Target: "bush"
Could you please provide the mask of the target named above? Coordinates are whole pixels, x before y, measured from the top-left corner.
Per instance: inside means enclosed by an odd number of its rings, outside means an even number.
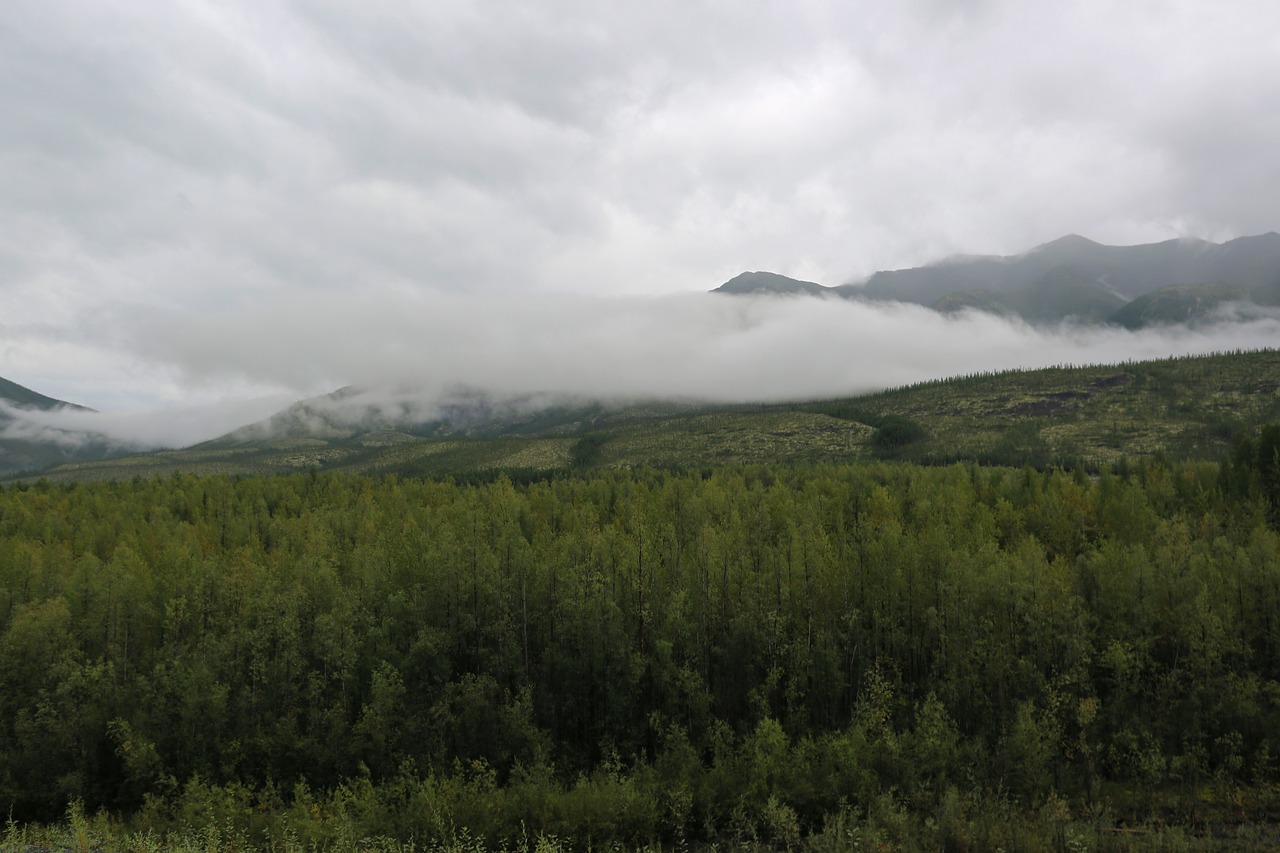
[[[904,448],[925,438],[928,434],[920,424],[907,418],[895,415],[890,415],[883,418],[871,440],[871,446],[879,456],[893,456]]]

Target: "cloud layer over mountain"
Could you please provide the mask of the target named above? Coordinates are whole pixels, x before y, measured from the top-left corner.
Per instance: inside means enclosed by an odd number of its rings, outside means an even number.
[[[411,383],[429,391],[463,385],[502,395],[537,391],[608,397],[689,397],[722,401],[801,399],[852,394],[956,373],[1069,363],[1094,363],[1275,344],[1280,338],[1280,320],[1270,317],[1244,324],[1138,332],[1068,326],[1046,331],[975,312],[947,318],[920,307],[893,303],[878,305],[819,298],[728,297],[706,294],[659,297],[516,296],[502,297],[408,293],[355,303],[340,297],[316,299],[302,312],[285,300],[265,303],[248,318],[213,310],[186,316],[158,310],[136,319],[137,344],[148,358],[180,366],[194,380],[220,380],[242,375],[292,388]]]
[[[520,327],[588,309],[604,327],[566,340],[585,355],[596,336],[640,332],[675,348],[654,353],[638,340],[635,357],[690,369],[689,386],[780,331],[764,322],[751,334],[695,340],[688,330],[733,322],[694,308],[694,320],[658,320],[645,308],[631,322],[569,300],[533,307],[524,293],[651,294],[703,291],[743,269],[764,269],[830,284],[963,251],[1012,253],[1072,231],[1109,243],[1142,242],[1190,234],[1214,239],[1273,230],[1280,179],[1280,6],[1263,0],[1024,3],[1013,0],[863,4],[798,2],[600,4],[574,0],[408,4],[319,0],[185,0],[162,4],[10,0],[0,13],[0,375],[106,411],[279,392],[303,393],[340,372],[334,366],[279,357],[259,370],[219,341],[247,338],[254,353],[268,346],[264,320],[311,329],[360,364],[393,362],[387,349],[416,354],[434,370],[463,353],[370,332],[417,298],[438,310]],[[484,336],[495,355],[476,354],[479,374],[566,370],[563,383],[605,386],[638,370],[629,357],[608,355],[589,378],[567,353],[516,354],[505,336]],[[134,337],[141,316],[181,319],[147,343]],[[881,318],[866,321],[921,341],[935,330]],[[841,355],[805,351],[830,374]],[[921,357],[883,371],[912,377]],[[223,384],[189,384],[192,376],[237,376]],[[165,341],[182,335],[187,312],[196,318],[190,341]],[[448,341],[457,330],[409,328]],[[395,295],[376,311],[360,302]],[[342,330],[347,312],[362,328]],[[839,338],[833,329],[802,340]]]
[[[502,397],[530,394],[618,400],[687,398],[716,401],[781,401],[843,396],[950,375],[1018,367],[1102,363],[1273,345],[1280,340],[1280,315],[1254,311],[1246,323],[1227,313],[1222,324],[1136,331],[1067,325],[1047,330],[977,312],[944,316],[921,307],[895,303],[859,303],[838,299],[698,294],[663,297],[517,296],[501,297],[405,292],[357,302],[335,295],[317,297],[302,310],[287,298],[265,299],[251,315],[241,316],[231,308],[196,313],[161,308],[113,318],[108,327],[129,340],[140,358],[176,370],[181,384],[230,385],[241,379],[297,391],[295,397],[353,384],[365,390],[351,405],[410,408],[422,420],[462,387]],[[112,416],[89,413],[46,413],[33,421],[45,427],[95,432],[137,445],[186,444],[212,437],[281,409],[289,400],[275,396],[245,404],[174,409]]]

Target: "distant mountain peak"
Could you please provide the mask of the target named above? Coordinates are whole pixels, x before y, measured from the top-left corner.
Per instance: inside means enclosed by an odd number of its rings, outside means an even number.
[[[1261,305],[1280,306],[1280,233],[1274,232],[1217,243],[1193,237],[1170,238],[1159,242],[1127,246],[1106,245],[1077,234],[1068,234],[1019,254],[1005,256],[957,254],[919,267],[878,271],[863,281],[830,288],[766,272],[744,272],[714,291],[731,294],[785,294],[837,296],[857,301],[895,301],[935,307],[940,311],[983,310],[1016,314],[1032,322],[1053,323],[1069,319],[1104,322],[1127,301],[1168,286],[1210,283],[1230,286],[1245,299]],[[1196,316],[1217,303],[1199,292],[1186,316]]]
[[[1070,249],[1099,247],[1103,245],[1080,235],[1072,233],[1037,246],[1030,250],[1027,254],[1041,252],[1048,249]]]
[[[764,293],[777,294],[822,294],[827,292],[829,288],[813,282],[799,280],[767,271],[746,271],[736,276],[712,291],[730,294]]]

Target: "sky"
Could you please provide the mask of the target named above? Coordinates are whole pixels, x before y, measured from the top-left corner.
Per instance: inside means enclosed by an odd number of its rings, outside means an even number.
[[[702,295],[743,270],[769,270],[831,286],[961,253],[1014,254],[1071,232],[1116,245],[1192,236],[1216,240],[1280,229],[1280,4],[1264,0],[1094,2],[1006,0],[906,0],[868,3],[687,0],[638,4],[535,0],[520,3],[299,0],[6,0],[0,7],[0,375],[50,395],[103,410],[141,441],[176,443],[308,395],[396,374],[430,387],[541,385],[547,390],[773,398],[814,391],[842,393],[986,366],[1097,361],[1232,344],[1232,339],[1093,338],[1078,330],[1045,335],[975,317],[951,322],[899,308],[736,305]],[[1262,321],[1244,334],[1275,343],[1275,328]]]

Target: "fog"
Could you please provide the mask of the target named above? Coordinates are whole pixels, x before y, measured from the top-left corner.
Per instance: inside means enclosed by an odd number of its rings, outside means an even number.
[[[348,392],[292,414],[288,427],[324,430],[355,423],[421,422],[448,415],[486,395],[489,407],[529,409],[568,399],[618,402],[655,399],[724,402],[776,402],[847,396],[942,377],[1002,369],[1104,363],[1273,346],[1280,340],[1280,318],[1273,312],[1224,308],[1222,322],[1136,331],[1068,324],[1048,329],[976,312],[945,316],[915,305],[807,297],[695,295],[659,297],[519,296],[495,297],[388,291],[359,300],[333,295],[299,306],[294,300],[264,298],[254,310],[140,310],[112,320],[114,339],[134,358],[163,366],[192,386],[214,384],[285,388],[286,394],[196,406],[113,413],[70,411],[20,414],[2,436],[41,436],[73,445],[90,437],[133,448],[186,446],[263,419],[293,402],[349,386]]]
[[[195,405],[177,405],[127,412],[100,412],[82,409],[33,410],[0,403],[0,438],[49,442],[74,450],[93,444],[121,451],[140,451],[187,446],[221,435],[245,424],[265,418],[293,402],[291,397],[282,395]]]

